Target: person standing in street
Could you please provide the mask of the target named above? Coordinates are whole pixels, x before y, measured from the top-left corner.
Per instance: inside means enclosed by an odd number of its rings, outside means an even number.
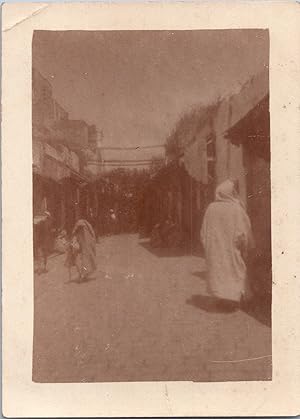
[[[111,228],[111,232],[114,236],[117,232],[117,217],[114,210],[112,209],[110,209],[110,220]]]
[[[96,239],[94,231],[90,223],[83,219],[79,219],[76,223],[73,230],[72,235],[70,246],[70,250],[67,256],[66,264],[69,268],[75,264],[79,275],[79,281],[83,281],[88,278],[90,274],[94,273],[96,269]]]
[[[220,306],[228,308],[235,308],[239,307],[240,303],[247,301],[251,298],[250,286],[247,277],[247,264],[249,251],[254,245],[250,220],[239,198],[235,182],[230,180],[226,180],[216,188],[215,201],[209,205],[204,216],[201,232],[201,240],[204,248],[208,273],[208,279],[209,291],[212,296],[218,299]]]
[[[38,272],[39,274],[47,272],[47,266],[48,258],[51,252],[53,243],[52,219],[51,215],[48,211],[45,211],[43,216],[38,217],[37,223],[34,223],[34,247],[37,260],[38,258],[39,265]]]
[[[94,211],[93,208],[89,208],[88,215],[88,216],[87,220],[92,227],[95,234],[96,239],[97,241],[98,235],[98,228],[97,219]]]

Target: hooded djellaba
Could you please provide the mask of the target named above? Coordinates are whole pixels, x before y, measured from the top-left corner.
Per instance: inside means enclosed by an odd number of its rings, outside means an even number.
[[[90,223],[84,219],[78,219],[74,227],[72,234],[72,238],[69,251],[66,259],[65,265],[69,267],[76,266],[79,276],[79,281],[82,281],[86,279],[93,273],[96,271],[96,238],[95,233]]]
[[[201,232],[201,240],[204,248],[208,273],[208,283],[210,294],[219,300],[234,304],[249,301],[251,296],[249,284],[247,278],[247,262],[249,250],[254,247],[251,225],[250,220],[239,197],[234,181],[230,180],[226,180],[216,188],[215,199],[208,207],[204,216]]]

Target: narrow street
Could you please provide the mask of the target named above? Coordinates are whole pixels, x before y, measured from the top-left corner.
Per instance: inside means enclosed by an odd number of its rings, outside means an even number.
[[[240,311],[232,313],[221,313],[214,310],[206,296],[205,263],[200,257],[174,254],[169,250],[160,254],[150,247],[146,241],[133,234],[106,237],[101,239],[97,246],[98,269],[94,277],[83,283],[77,283],[75,268],[70,278],[64,263],[65,256],[55,256],[49,259],[49,273],[35,276],[35,307],[33,380],[39,382],[166,381],[184,380],[195,381],[262,380],[271,379],[271,328],[253,316]]]

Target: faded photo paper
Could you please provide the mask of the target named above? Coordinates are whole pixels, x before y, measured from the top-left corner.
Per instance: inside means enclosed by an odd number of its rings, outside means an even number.
[[[271,380],[272,376],[271,319],[271,226],[269,95],[269,30],[247,30],[135,31],[34,31],[32,48],[32,95],[34,292],[33,381],[38,382],[191,381]],[[251,248],[251,233],[255,238],[256,246]]]
[[[4,415],[11,417],[92,416],[236,416],[287,415],[299,413],[297,395],[299,391],[299,327],[298,239],[299,204],[296,193],[299,180],[299,94],[300,47],[299,42],[299,9],[293,4],[275,3],[271,8],[264,2],[252,3],[102,5],[96,4],[5,4],[3,12],[3,295],[3,387]]]

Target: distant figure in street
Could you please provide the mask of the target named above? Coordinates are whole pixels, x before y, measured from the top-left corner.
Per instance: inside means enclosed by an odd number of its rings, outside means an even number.
[[[94,209],[90,208],[89,207],[88,212],[87,220],[93,228],[94,229],[95,229],[94,225],[94,221],[95,217],[94,216],[93,210]]]
[[[110,216],[113,221],[116,221],[116,217],[115,213],[113,209],[110,209]]]
[[[35,217],[34,222],[34,248],[35,256],[39,263],[38,273],[47,273],[47,261],[52,249],[53,242],[52,219],[51,214],[46,210],[43,215]]]
[[[166,220],[162,223],[161,230],[161,235],[164,247],[170,248],[174,248],[179,247],[179,246],[181,242],[181,235],[178,226],[170,216],[168,216]]]
[[[98,235],[98,227],[97,218],[95,214],[93,209],[91,208],[89,208],[87,221],[89,222],[93,229],[95,234],[96,239],[97,241]]]
[[[253,245],[253,239],[251,225],[249,218],[241,202],[234,181],[227,180],[217,187],[215,195],[215,201],[209,205],[204,216],[201,232],[201,239],[205,252],[206,260],[208,271],[208,284],[211,295],[219,299],[221,306],[234,308],[239,306],[240,302],[247,301],[250,297],[250,293],[249,284],[247,280],[247,264],[248,252]]]
[[[117,218],[115,213],[113,209],[110,209],[110,216],[111,232],[112,234],[116,234],[117,232]]]
[[[161,236],[160,229],[160,225],[159,223],[155,225],[151,232],[150,241],[151,246],[154,248],[160,248],[163,246],[163,242]]]
[[[66,264],[69,268],[75,265],[77,269],[79,276],[79,281],[82,281],[88,277],[92,273],[96,270],[96,239],[94,231],[92,227],[89,222],[83,219],[79,219],[76,223],[72,233],[72,237],[70,245],[70,249],[67,257]]]

